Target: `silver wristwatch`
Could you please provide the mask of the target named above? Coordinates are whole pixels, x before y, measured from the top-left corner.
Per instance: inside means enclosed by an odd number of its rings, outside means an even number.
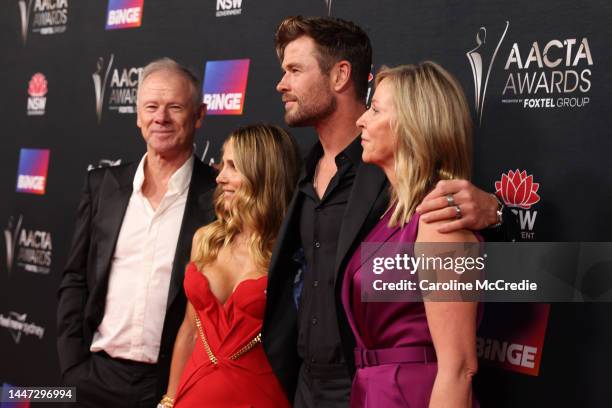
[[[496,218],[497,222],[494,224],[489,227],[491,228],[496,228],[502,225],[503,223],[503,211],[505,207],[501,200],[498,198],[496,194],[492,194],[493,196],[496,200],[498,204],[498,207],[496,211]]]

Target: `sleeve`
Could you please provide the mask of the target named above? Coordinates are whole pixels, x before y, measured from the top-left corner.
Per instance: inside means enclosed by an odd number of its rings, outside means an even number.
[[[91,237],[92,201],[90,184],[92,175],[90,171],[87,175],[77,213],[76,223],[67,263],[64,269],[58,293],[57,326],[57,346],[61,372],[64,373],[70,368],[87,359],[90,355],[89,346],[84,340],[84,315],[85,307],[89,294],[87,283],[87,263]]]

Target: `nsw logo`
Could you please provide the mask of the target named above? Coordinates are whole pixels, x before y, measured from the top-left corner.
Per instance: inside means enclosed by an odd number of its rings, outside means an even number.
[[[227,16],[240,15],[242,12],[242,0],[216,0],[216,17],[223,17]]]
[[[538,193],[540,185],[534,181],[533,175],[529,174],[529,176],[525,170],[521,171],[517,169],[513,171],[511,170],[502,174],[501,180],[495,182],[496,195],[509,207],[511,207],[513,213],[519,216],[521,232],[521,238],[531,240],[535,239],[534,226],[538,211],[531,210],[532,206],[540,201],[540,197]]]
[[[140,27],[142,23],[143,0],[109,0],[106,21],[106,30]]]
[[[203,91],[203,101],[207,106],[207,115],[241,115],[243,111],[250,59],[238,59],[236,60],[208,61],[205,68]]]
[[[29,96],[27,104],[27,115],[45,115],[46,98],[45,96],[48,91],[48,83],[43,73],[35,73],[30,80],[28,86],[28,92]]]
[[[50,150],[46,149],[30,149],[22,148],[20,152],[20,156],[18,168],[17,185],[16,192],[45,195],[47,174],[50,154]]]

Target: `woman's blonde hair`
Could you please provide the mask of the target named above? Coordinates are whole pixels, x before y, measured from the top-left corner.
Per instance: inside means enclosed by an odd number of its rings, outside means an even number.
[[[416,207],[440,179],[469,179],[472,165],[472,123],[467,102],[460,84],[450,73],[434,62],[428,61],[415,65],[404,65],[392,68],[382,67],[376,78],[376,85],[385,80],[391,85],[396,116],[390,125],[398,137],[395,159],[396,188],[391,188],[391,202],[397,204],[390,220],[390,226],[401,225],[407,222],[414,212]]]
[[[226,209],[224,204],[222,186],[217,186],[214,195],[215,210],[217,218],[213,223],[199,229],[196,234],[192,259],[200,269],[215,260],[220,249],[229,244],[242,231],[246,229],[252,233],[248,241],[249,252],[256,265],[267,270],[274,242],[290,201],[297,182],[300,160],[297,147],[292,137],[280,127],[262,124],[242,126],[232,132],[224,144],[224,149],[230,142],[233,148],[234,164],[243,177],[242,183],[235,193],[230,208]]]

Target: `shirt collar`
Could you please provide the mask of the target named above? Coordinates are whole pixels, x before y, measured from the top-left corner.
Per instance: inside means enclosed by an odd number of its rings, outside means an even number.
[[[193,171],[194,161],[194,156],[190,155],[183,165],[173,173],[168,182],[168,187],[166,195],[177,194],[181,194],[189,187]],[[144,182],[144,164],[148,153],[145,153],[139,163],[133,182],[133,191],[137,192],[141,192],[142,186]]]

